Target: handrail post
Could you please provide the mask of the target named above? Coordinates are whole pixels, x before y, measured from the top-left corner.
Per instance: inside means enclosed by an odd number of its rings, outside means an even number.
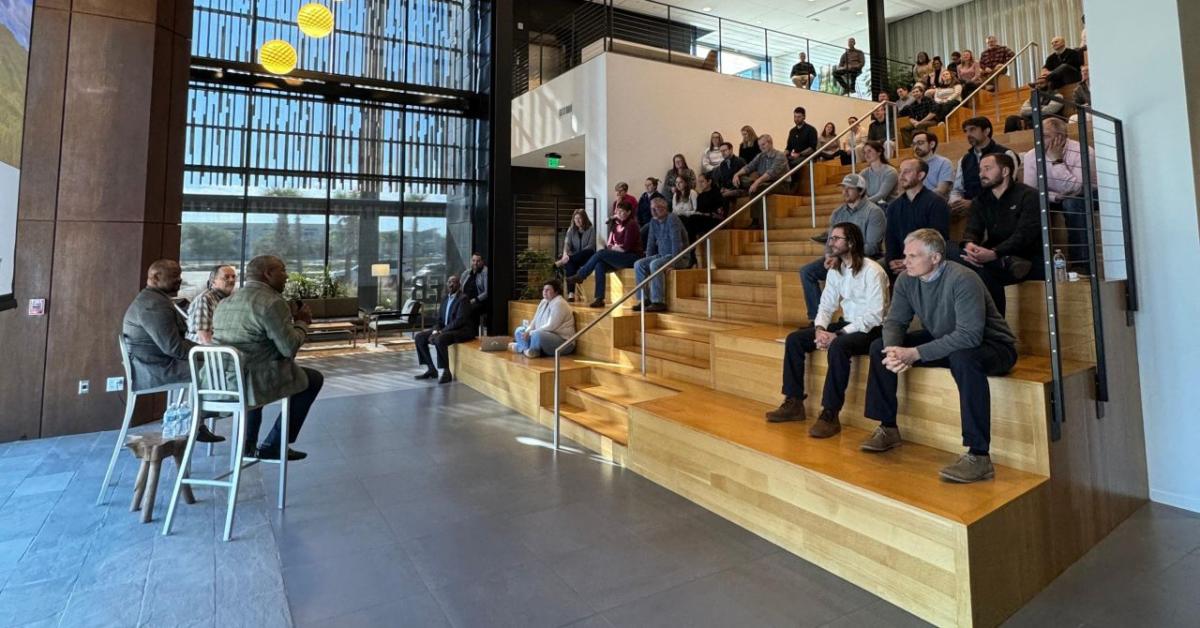
[[[713,315],[712,310],[712,267],[711,238],[706,238],[705,242],[706,244],[705,260],[707,287],[707,318],[711,319]]]
[[[856,154],[857,142],[856,134],[851,134],[852,141],[849,145],[850,149],[850,158],[852,169],[852,173],[857,173],[857,158]]]
[[[640,305],[639,309],[640,319],[640,342],[641,364],[641,372],[644,377],[647,373],[646,344],[646,322],[645,317],[646,307],[645,290],[643,287],[639,292],[639,297]]]
[[[671,10],[671,5],[667,5],[667,17],[666,21],[667,37],[667,54],[668,58],[667,61],[669,65],[672,61],[671,58],[672,52],[671,45],[672,41]]]
[[[1035,144],[1034,153],[1036,162],[1037,184],[1042,232],[1043,263],[1045,278],[1045,287],[1051,370],[1052,376],[1052,413],[1050,425],[1050,439],[1055,442],[1061,439],[1061,425],[1065,417],[1064,398],[1065,392],[1063,384],[1059,337],[1058,332],[1058,312],[1057,285],[1053,264],[1047,173],[1043,124],[1043,117],[1039,98],[1031,96]]]
[[[553,447],[556,453],[559,449],[560,439],[561,405],[560,394],[559,390],[560,384],[561,362],[561,345],[555,349],[554,358],[554,411],[553,434]]]
[[[808,165],[808,171],[810,186],[810,201],[812,220],[812,227],[816,228],[817,225],[816,220],[815,184],[815,176],[813,168],[813,163],[811,160]]]
[[[764,270],[770,270],[769,253],[768,217],[767,196],[764,194],[761,199],[762,203],[763,240],[764,246]]]
[[[717,69],[718,75],[722,73],[723,42],[723,22],[722,18],[718,17],[717,21],[718,30],[717,28],[718,38],[717,61]]]
[[[1082,193],[1084,206],[1084,221],[1086,232],[1087,253],[1089,270],[1089,285],[1091,290],[1093,331],[1096,354],[1096,369],[1095,373],[1096,399],[1098,403],[1109,401],[1106,358],[1101,301],[1097,260],[1098,255],[1093,215],[1094,199],[1092,183],[1091,152],[1089,148],[1088,115],[1086,108],[1078,108],[1079,143],[1083,183]],[[1102,416],[1098,407],[1097,417]],[[1071,227],[1067,224],[1068,233]]]

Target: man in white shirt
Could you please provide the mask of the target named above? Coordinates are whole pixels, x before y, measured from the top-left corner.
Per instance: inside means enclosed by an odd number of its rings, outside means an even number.
[[[804,404],[804,366],[807,353],[816,350],[826,351],[828,365],[822,398],[822,412],[809,431],[810,437],[827,438],[840,432],[839,413],[844,404],[852,356],[866,354],[872,342],[881,337],[881,326],[886,308],[888,285],[886,274],[881,265],[864,255],[864,238],[862,232],[853,222],[841,222],[832,227],[827,244],[830,252],[838,257],[829,271],[814,326],[793,332],[787,337],[783,376],[783,392],[785,399],[780,407],[766,415],[769,422],[801,421],[806,419]],[[832,322],[833,315],[840,307],[843,317],[837,322]]]
[[[1079,142],[1068,138],[1067,123],[1057,116],[1043,120],[1043,131],[1045,151],[1048,195],[1052,211],[1062,211],[1066,223],[1068,239],[1067,256],[1069,264],[1082,266],[1078,270],[1083,271],[1088,257],[1085,208],[1083,193],[1084,176]],[[1023,155],[1023,181],[1032,183],[1037,181],[1035,149],[1031,149]],[[1094,154],[1090,157],[1092,185],[1096,185],[1097,178]]]

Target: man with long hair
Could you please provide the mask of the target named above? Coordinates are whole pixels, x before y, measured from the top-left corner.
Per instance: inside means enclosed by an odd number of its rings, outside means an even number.
[[[787,337],[784,363],[783,386],[784,401],[779,408],[767,414],[768,422],[801,421],[806,420],[804,382],[805,361],[807,353],[818,350],[826,351],[828,365],[818,421],[808,431],[813,438],[828,438],[840,432],[839,414],[844,404],[852,356],[865,355],[873,342],[881,337],[881,327],[887,303],[887,276],[881,265],[864,255],[865,246],[863,232],[853,222],[840,222],[832,227],[826,244],[833,260],[826,280],[814,326],[793,332]],[[832,317],[839,308],[843,311],[841,320],[834,322]]]

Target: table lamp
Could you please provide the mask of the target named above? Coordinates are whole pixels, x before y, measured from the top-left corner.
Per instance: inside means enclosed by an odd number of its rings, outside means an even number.
[[[382,292],[382,278],[387,277],[391,274],[390,263],[377,263],[371,265],[371,276],[377,279],[377,300],[376,309],[380,309],[382,300],[381,294]]]

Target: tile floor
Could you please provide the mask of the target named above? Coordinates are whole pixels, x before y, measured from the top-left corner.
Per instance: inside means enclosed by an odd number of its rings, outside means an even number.
[[[548,626],[924,626],[922,621],[635,475],[582,454],[555,456],[541,444],[549,433],[462,385],[413,384],[412,352],[387,355],[397,372],[379,375],[380,356],[342,356],[309,362],[330,372],[328,395],[323,395],[297,446],[311,458],[290,468],[288,509],[274,510],[275,469],[252,467],[245,477],[231,544],[219,542],[222,509],[213,490],[197,489],[198,505],[181,505],[173,535],[159,535],[174,465],[166,464],[154,524],[142,525],[128,507],[135,462],[123,452],[118,483],[106,507],[93,506],[115,432],[0,445],[0,626]],[[1200,626],[1200,515],[1152,504],[1140,511],[1008,622],[1015,626]],[[216,458],[199,457],[197,472],[221,466],[226,449],[218,446]],[[370,394],[351,394],[355,380],[367,377]]]

